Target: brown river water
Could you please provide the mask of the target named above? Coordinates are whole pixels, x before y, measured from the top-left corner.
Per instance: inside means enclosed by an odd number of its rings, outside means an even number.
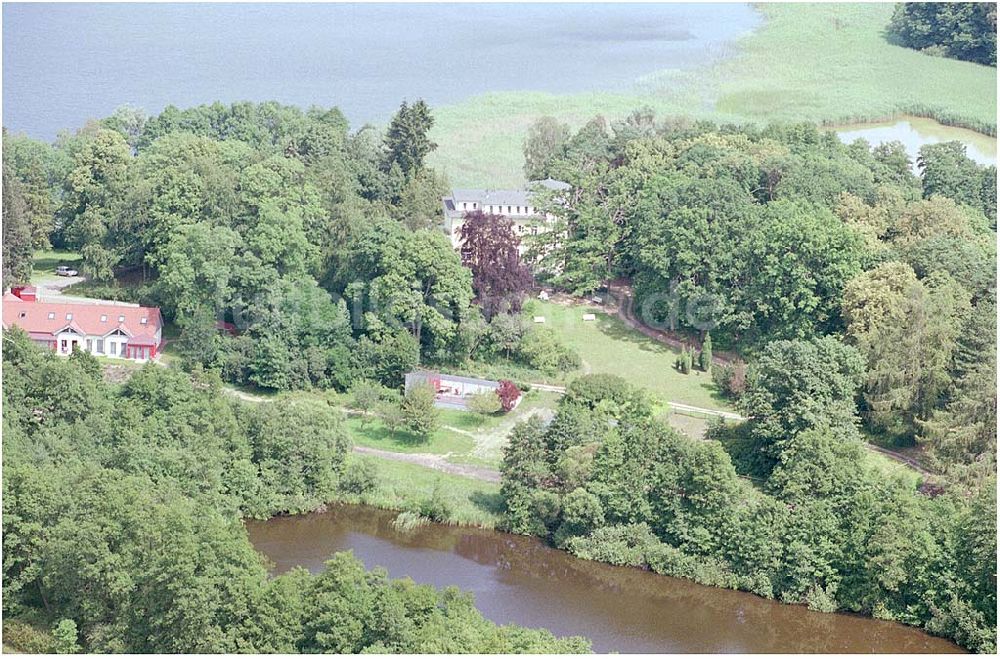
[[[578,559],[531,538],[473,528],[431,525],[408,532],[396,532],[391,524],[397,513],[361,506],[332,506],[329,512],[246,522],[250,540],[272,563],[276,574],[300,565],[316,573],[334,552],[350,550],[370,569],[380,565],[393,577],[404,577],[439,587],[454,585],[474,594],[477,607],[492,621],[547,628],[558,635],[579,635],[591,638],[595,652],[652,653],[765,653],[878,653],[961,652],[959,646],[904,625],[855,616],[813,612],[801,606],[784,605],[746,593],[713,588],[632,568],[617,567]]]

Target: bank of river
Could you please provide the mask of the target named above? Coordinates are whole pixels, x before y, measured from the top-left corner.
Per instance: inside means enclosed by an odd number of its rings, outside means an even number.
[[[381,565],[394,577],[407,577],[439,587],[454,585],[474,594],[477,606],[492,621],[547,628],[558,635],[582,635],[592,639],[595,652],[716,652],[937,653],[962,651],[956,645],[903,625],[848,615],[816,613],[800,606],[784,605],[745,593],[714,588],[642,571],[577,559],[531,538],[471,528],[430,525],[404,534],[391,528],[395,513],[363,506],[339,505],[324,513],[276,518],[263,522],[247,522],[249,537],[254,546],[272,561],[277,574],[299,565],[316,572],[334,552],[350,550],[370,569]]]
[[[836,131],[840,139],[847,144],[859,138],[863,138],[873,145],[891,141],[899,141],[904,144],[916,171],[916,161],[919,150],[923,145],[951,141],[958,141],[964,144],[969,158],[982,165],[995,165],[997,161],[997,138],[970,130],[944,125],[932,119],[906,116],[894,121],[833,126],[828,127]]]

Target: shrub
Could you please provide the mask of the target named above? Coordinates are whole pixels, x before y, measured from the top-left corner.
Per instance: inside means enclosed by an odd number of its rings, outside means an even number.
[[[435,391],[429,384],[419,384],[412,387],[406,392],[401,405],[402,417],[407,428],[416,434],[427,437],[437,429],[438,421],[438,409],[434,406],[435,400]]]
[[[517,401],[521,397],[521,392],[513,382],[509,380],[501,380],[498,388],[495,393],[499,400],[502,408],[504,412],[508,412],[513,409]]]
[[[547,328],[532,327],[529,331],[525,333],[520,343],[518,353],[520,360],[535,369],[551,374],[573,370],[579,367],[581,362],[578,354],[560,342],[556,334]]]
[[[445,522],[450,518],[452,510],[452,506],[445,496],[440,480],[436,480],[431,496],[420,503],[419,509],[420,515],[436,522]]]
[[[386,400],[379,404],[376,410],[376,414],[385,427],[392,433],[396,432],[405,425],[406,421],[401,406],[398,402],[391,400]]]
[[[501,400],[496,390],[491,391],[482,391],[472,396],[468,401],[467,405],[469,410],[480,415],[487,416],[494,414],[500,411],[503,407]]]
[[[373,460],[366,458],[360,458],[350,463],[341,478],[339,484],[340,491],[351,494],[360,495],[372,491],[378,483],[378,466]]]
[[[730,364],[723,365],[712,368],[712,377],[714,382],[724,394],[732,398],[738,398],[745,391],[747,368],[745,362],[738,360]]]

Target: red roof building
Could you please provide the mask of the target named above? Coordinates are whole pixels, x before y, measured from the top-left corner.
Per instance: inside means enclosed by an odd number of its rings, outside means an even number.
[[[66,302],[37,299],[33,288],[29,287],[12,289],[21,295],[6,293],[2,300],[2,324],[5,329],[16,326],[26,331],[32,340],[66,356],[76,347],[95,355],[141,361],[155,358],[162,342],[162,318],[158,308],[109,302]]]

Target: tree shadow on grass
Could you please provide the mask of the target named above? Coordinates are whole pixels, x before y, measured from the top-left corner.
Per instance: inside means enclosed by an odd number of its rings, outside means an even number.
[[[356,434],[363,436],[368,441],[382,445],[387,449],[394,448],[407,448],[412,449],[427,446],[430,442],[429,438],[403,430],[391,431],[386,427],[369,423],[362,429],[359,424],[355,430]]]
[[[628,326],[619,319],[609,316],[598,316],[597,322],[599,331],[606,336],[616,341],[632,344],[640,350],[662,354],[679,354],[679,352],[667,345],[655,340]]]
[[[504,511],[504,501],[502,495],[498,492],[492,492],[474,491],[469,496],[469,501],[477,508],[490,514],[501,515]]]

